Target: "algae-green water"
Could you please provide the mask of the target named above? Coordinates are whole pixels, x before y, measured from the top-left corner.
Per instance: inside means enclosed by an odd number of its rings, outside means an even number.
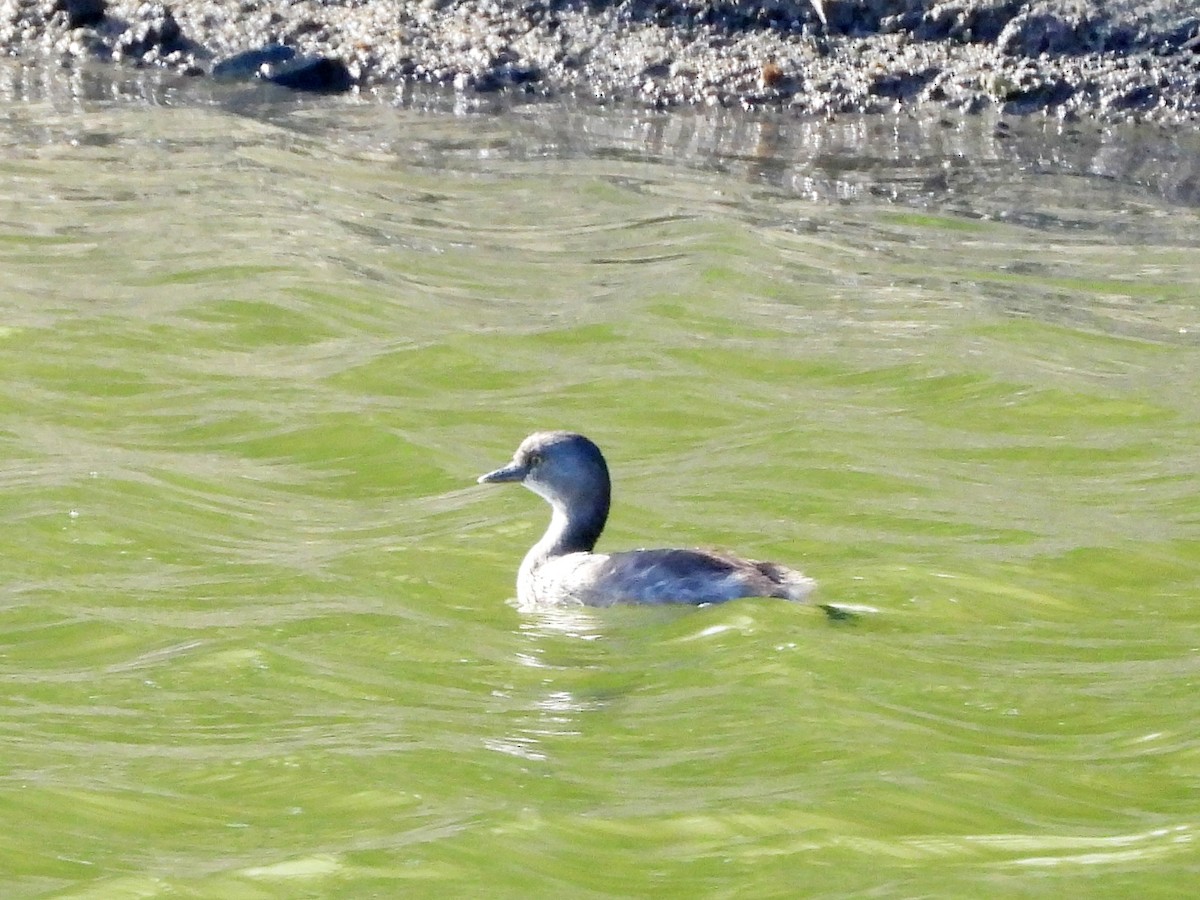
[[[0,197],[0,892],[6,897],[1184,897],[1200,879],[1200,740],[1196,692],[1200,672],[1200,218],[1184,187],[1141,176],[1137,133],[1030,134],[974,121],[897,125],[531,106],[492,111],[390,107],[372,99],[238,101],[155,90],[46,89],[6,62]],[[838,622],[809,607],[756,599],[703,609],[619,609],[523,615],[510,604],[517,564],[548,518],[540,499],[515,487],[477,487],[474,476],[504,462],[525,433],[546,427],[585,431],[605,449],[616,481],[614,513],[600,546],[717,546],[799,567],[820,581],[820,598],[877,610]]]

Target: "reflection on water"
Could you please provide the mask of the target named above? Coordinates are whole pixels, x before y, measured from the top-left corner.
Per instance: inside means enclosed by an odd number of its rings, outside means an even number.
[[[1097,229],[1109,234],[1146,231],[1145,239],[1167,242],[1145,194],[1182,206],[1200,206],[1200,138],[1191,133],[1132,126],[1107,127],[1037,117],[847,116],[833,121],[785,115],[751,115],[729,110],[598,109],[586,103],[574,108],[502,97],[480,98],[476,108],[445,117],[461,101],[452,91],[414,86],[401,113],[368,97],[315,101],[266,86],[251,88],[110,67],[59,69],[9,64],[0,67],[0,96],[6,103],[42,106],[36,118],[12,109],[6,131],[26,148],[56,145],[111,147],[119,138],[107,131],[57,117],[91,111],[95,104],[141,102],[170,106],[209,105],[326,140],[331,115],[338,117],[336,143],[383,161],[398,157],[439,170],[501,158],[520,163],[603,158],[632,162],[673,162],[765,185],[811,202],[868,200],[1042,227]],[[1070,197],[1056,210],[1047,193]],[[426,114],[418,131],[411,128],[412,114]]]
[[[395,109],[366,98],[289,98],[130,71],[47,72],[0,62],[5,181],[0,182],[0,449],[0,526],[8,552],[0,602],[2,808],[17,828],[0,847],[7,897],[64,893],[237,896],[253,891],[365,896],[430,884],[429,895],[646,894],[795,894],[799,870],[810,895],[1005,896],[1191,889],[1200,551],[1195,137],[1029,120],[810,120],[528,105],[461,112],[436,91]],[[600,439],[617,467],[616,504],[602,547],[723,546],[800,566],[821,582],[821,601],[880,612],[835,622],[813,607],[755,600],[704,609],[517,610],[506,602],[520,558],[545,525],[542,506],[472,484],[527,432],[572,427]]]
[[[527,708],[527,715],[518,718],[512,731],[500,738],[485,738],[484,744],[488,749],[539,762],[548,758],[542,747],[548,738],[583,735],[580,717],[585,711],[598,708],[598,702],[581,700],[572,691],[559,688],[552,672],[566,667],[595,665],[595,661],[565,658],[554,644],[561,641],[597,641],[603,637],[604,620],[589,609],[576,607],[572,608],[523,610],[516,632],[522,648],[515,653],[516,663],[541,671],[541,677],[532,691],[532,699]]]
[[[560,608],[534,608],[521,610],[526,615],[520,625],[520,634],[534,640],[555,636],[564,636],[586,641],[601,639],[604,620],[595,609],[583,607],[564,607]]]

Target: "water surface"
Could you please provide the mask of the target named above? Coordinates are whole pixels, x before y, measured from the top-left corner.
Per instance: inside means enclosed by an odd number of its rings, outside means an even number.
[[[714,111],[667,114],[541,106],[456,111],[451,100],[393,108],[367,99],[292,100],[128,77],[46,75],[4,62],[0,207],[0,526],[7,549],[1,603],[0,869],[7,897],[522,896],[1187,896],[1196,880],[1200,546],[1200,263],[1194,138],[1038,122],[802,122]],[[835,624],[815,609],[759,600],[699,610],[618,609],[523,616],[508,604],[518,559],[544,526],[546,509],[528,492],[474,485],[529,431],[553,426],[584,430],[605,448],[618,485],[605,547],[715,544],[802,567],[821,582],[822,599],[876,606],[878,614]]]

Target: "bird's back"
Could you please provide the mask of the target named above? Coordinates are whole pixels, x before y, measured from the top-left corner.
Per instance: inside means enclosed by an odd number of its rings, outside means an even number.
[[[522,601],[544,604],[577,603],[590,606],[607,606],[619,603],[663,604],[668,603],[692,604],[717,603],[744,597],[773,597],[798,601],[804,600],[816,583],[792,569],[773,563],[753,561],[718,552],[683,549],[649,549],[608,554],[576,553],[547,560],[529,573],[529,583],[521,587]]]

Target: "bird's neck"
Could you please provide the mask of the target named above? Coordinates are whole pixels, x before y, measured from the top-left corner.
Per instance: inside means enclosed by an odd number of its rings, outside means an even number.
[[[546,532],[528,553],[525,562],[526,567],[531,568],[548,559],[572,553],[592,551],[605,525],[609,509],[609,497],[607,492],[594,503],[566,505],[560,502],[552,502],[552,517]]]

